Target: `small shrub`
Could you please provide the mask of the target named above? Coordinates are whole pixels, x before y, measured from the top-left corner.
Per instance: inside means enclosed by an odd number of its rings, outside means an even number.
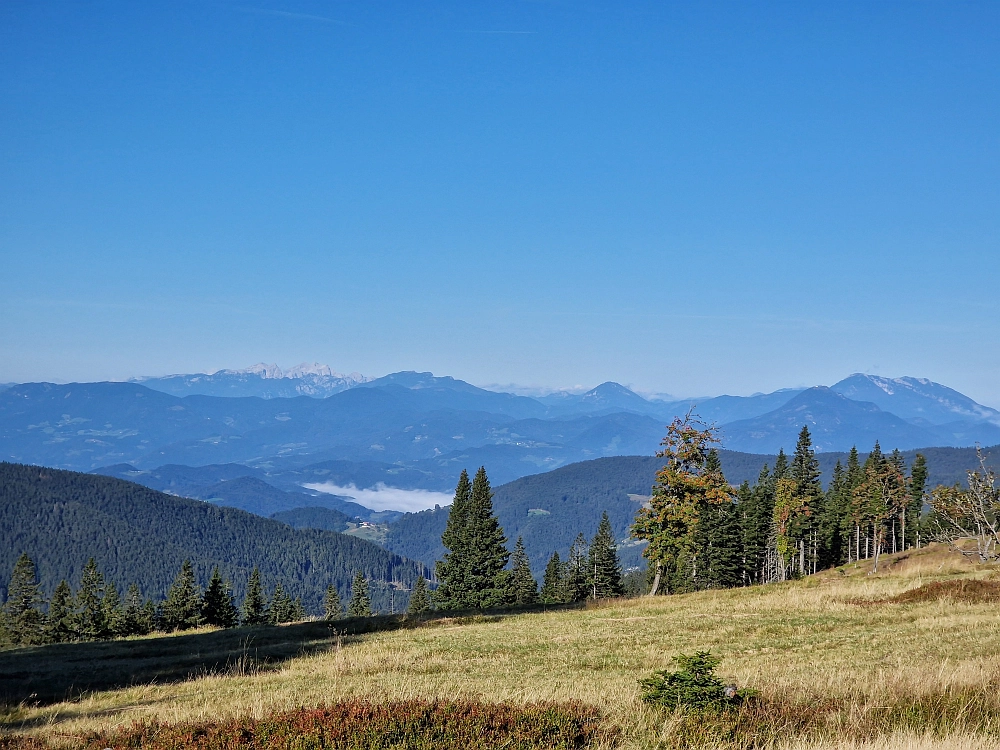
[[[644,689],[643,698],[645,702],[675,709],[683,707],[696,710],[719,709],[737,705],[750,696],[748,691],[739,691],[731,686],[727,686],[713,673],[720,661],[706,650],[689,655],[677,655],[673,659],[678,671],[658,671],[651,677],[639,681]]]

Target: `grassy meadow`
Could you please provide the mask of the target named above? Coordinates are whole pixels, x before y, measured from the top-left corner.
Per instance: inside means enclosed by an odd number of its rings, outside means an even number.
[[[266,629],[210,632],[78,646],[92,648],[74,664],[72,644],[0,653],[0,686],[8,688],[32,673],[40,688],[0,715],[3,732],[30,735],[55,744],[72,743],[92,732],[111,732],[139,721],[196,722],[266,715],[358,697],[374,700],[457,699],[515,703],[580,702],[598,707],[609,730],[594,746],[612,748],[725,747],[962,748],[1000,748],[1000,580],[993,584],[994,572],[944,548],[934,546],[884,558],[878,576],[868,575],[869,565],[850,566],[787,584],[602,603],[584,608],[458,618],[440,617],[416,624],[384,619],[386,630],[354,633],[346,622],[334,632],[321,622]],[[723,660],[718,673],[730,682],[759,691],[759,700],[727,715],[673,714],[642,704],[637,679],[670,667],[673,654],[708,649]],[[67,673],[99,675],[106,672],[103,688],[64,701]],[[171,656],[159,657],[163,642],[169,641]]]

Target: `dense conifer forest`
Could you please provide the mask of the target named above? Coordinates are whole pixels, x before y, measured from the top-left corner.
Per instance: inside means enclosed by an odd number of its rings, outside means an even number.
[[[198,586],[206,586],[217,565],[224,580],[231,581],[236,600],[243,600],[251,571],[259,567],[261,584],[270,593],[279,583],[293,600],[300,598],[307,612],[321,614],[324,592],[332,583],[345,601],[349,598],[351,581],[359,569],[371,583],[371,599],[376,610],[389,611],[391,601],[397,609],[406,607],[405,594],[425,569],[370,542],[328,531],[297,528],[238,510],[171,496],[132,483],[107,477],[0,462],[0,530],[5,543],[0,550],[1,592],[6,599],[6,576],[24,552],[35,562],[42,594],[49,599],[62,579],[77,589],[90,557],[105,577],[119,586],[120,595],[133,583],[152,601],[164,600],[184,560],[189,560]]]

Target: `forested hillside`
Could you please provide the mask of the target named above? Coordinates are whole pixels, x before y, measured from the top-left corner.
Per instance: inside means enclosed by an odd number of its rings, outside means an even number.
[[[375,608],[389,609],[387,585],[394,583],[408,589],[421,571],[420,566],[363,540],[330,531],[299,529],[235,509],[169,496],[136,484],[113,478],[0,462],[0,586],[4,585],[18,555],[28,553],[36,563],[39,579],[47,597],[63,577],[75,587],[87,559],[94,556],[102,572],[121,589],[137,582],[144,595],[162,599],[185,559],[191,559],[199,582],[204,585],[216,564],[224,577],[231,579],[237,599],[242,600],[251,568],[258,566],[267,592],[280,582],[292,597],[300,597],[309,612],[319,613],[325,588],[332,582],[346,601],[353,575],[361,569],[370,581]],[[406,597],[396,594],[396,604]]]

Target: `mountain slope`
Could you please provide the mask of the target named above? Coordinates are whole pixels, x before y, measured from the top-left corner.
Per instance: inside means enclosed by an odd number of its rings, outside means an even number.
[[[845,451],[856,445],[863,449],[879,441],[884,449],[905,449],[938,444],[939,436],[935,431],[915,425],[880,409],[874,404],[854,401],[828,388],[815,386],[799,394],[782,407],[756,418],[729,423],[723,426],[721,432],[724,446],[731,450],[775,453],[782,447],[787,453],[793,450],[802,425],[808,425],[816,451]]]
[[[833,385],[831,389],[853,400],[870,402],[882,409],[908,420],[919,420],[936,425],[944,425],[962,420],[983,421],[1000,424],[1000,412],[977,403],[972,399],[950,388],[926,379],[909,377],[889,378],[856,373]]]
[[[355,571],[361,569],[373,580],[412,583],[420,567],[369,542],[328,531],[300,530],[235,509],[170,496],[139,485],[112,478],[0,462],[0,572],[0,579],[4,584],[17,557],[25,551],[36,561],[39,577],[48,595],[62,577],[77,585],[83,565],[93,555],[106,575],[122,588],[133,582],[154,598],[162,598],[185,558],[191,560],[203,585],[215,564],[232,580],[237,597],[242,599],[250,570],[257,565],[269,591],[279,580],[293,596],[301,596],[309,612],[319,612],[326,586],[333,582],[345,598]],[[376,595],[385,599],[385,592],[375,585]]]
[[[348,389],[366,381],[365,377],[357,373],[343,374],[333,371],[329,366],[304,363],[285,371],[275,365],[261,363],[243,370],[223,370],[210,374],[173,375],[162,377],[137,378],[132,381],[152,389],[176,396],[200,395],[233,397],[287,398],[301,396],[323,398]]]

